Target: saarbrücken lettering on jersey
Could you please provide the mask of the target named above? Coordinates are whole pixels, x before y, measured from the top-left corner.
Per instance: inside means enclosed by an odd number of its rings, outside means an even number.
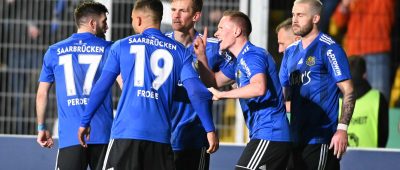
[[[162,41],[159,41],[161,40],[154,38],[155,39],[151,39],[143,37],[133,37],[128,39],[130,44],[137,43],[143,43],[155,46],[166,48],[173,50],[175,50],[177,49],[176,45]]]
[[[68,46],[57,48],[57,55],[61,55],[61,54],[73,52],[80,53],[104,53],[104,47],[100,46],[87,46],[84,44],[80,45],[76,45]]]

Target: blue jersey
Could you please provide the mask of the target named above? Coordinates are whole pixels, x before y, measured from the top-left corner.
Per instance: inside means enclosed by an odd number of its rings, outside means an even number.
[[[115,42],[110,51],[110,55],[105,67],[105,70],[122,75],[123,83],[123,88],[116,115],[113,125],[111,138],[122,138],[146,140],[162,143],[170,143],[171,134],[172,104],[174,94],[177,94],[178,83],[190,78],[198,77],[192,66],[192,58],[190,52],[186,50],[184,46],[169,38],[164,35],[157,29],[150,28],[145,30],[142,34],[134,35]]]
[[[244,117],[250,133],[250,139],[261,139],[275,141],[290,141],[289,126],[283,102],[282,88],[279,82],[277,69],[274,61],[271,55],[263,49],[255,46],[249,42],[247,42],[237,57],[235,67],[235,72],[236,82],[239,88],[248,85],[253,76],[259,74],[265,74],[266,78],[266,84],[267,88],[266,93],[262,96],[246,99],[240,99],[240,102]],[[226,76],[231,78],[232,72],[228,75],[224,73]]]
[[[191,148],[197,149],[209,145],[206,137],[206,133],[201,123],[190,102],[186,91],[184,87],[178,86],[177,92],[174,96],[174,101],[172,109],[173,116],[172,121],[172,136],[171,141],[173,150],[181,150]],[[218,40],[211,38],[207,38],[206,54],[210,68],[215,72],[220,70],[220,66],[224,61],[223,57],[219,54],[219,45]],[[188,49],[191,54],[193,54],[193,60],[192,62],[196,70],[198,69],[198,64],[197,57],[195,56],[193,44],[186,48]],[[174,32],[166,33],[167,37],[174,39]],[[196,32],[196,37],[201,35]]]
[[[336,131],[338,120],[338,112],[339,90],[336,84],[337,83],[351,78],[346,54],[341,47],[334,42],[330,37],[324,34],[320,33],[312,43],[304,50],[301,41],[297,41],[288,47],[285,52],[280,71],[280,79],[282,86],[291,88],[291,126],[294,142],[299,143],[318,144],[323,143],[328,144]]]
[[[58,131],[59,137],[59,147],[62,148],[80,144],[76,136],[80,123],[80,117],[84,110],[88,102],[88,98],[93,85],[98,79],[103,68],[111,42],[106,41],[97,37],[90,33],[77,33],[64,40],[49,47],[44,57],[42,69],[39,80],[41,82],[56,83],[56,91],[58,111],[59,125]],[[91,124],[92,129],[90,139],[87,144],[107,144],[109,141],[112,122],[112,111],[111,90],[108,95],[95,115]]]

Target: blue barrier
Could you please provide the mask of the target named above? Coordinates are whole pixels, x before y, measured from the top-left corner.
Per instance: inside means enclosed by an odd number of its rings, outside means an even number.
[[[57,147],[49,149],[41,148],[36,142],[36,136],[18,136],[0,135],[0,155],[1,169],[24,170],[53,170],[55,165],[55,161],[57,153]],[[400,149],[361,149],[349,148],[347,152],[344,156],[341,162],[341,170],[374,170],[378,169],[389,170],[400,170]],[[220,149],[216,153],[211,155],[210,170],[230,170],[234,169],[234,165],[244,149],[244,145],[239,145],[221,144]],[[57,145],[57,139],[56,141],[56,147]]]

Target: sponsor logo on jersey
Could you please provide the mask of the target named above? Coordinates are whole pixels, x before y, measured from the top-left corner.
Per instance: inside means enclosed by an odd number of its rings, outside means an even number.
[[[290,80],[289,78],[290,85],[295,86],[306,85],[310,83],[311,82],[311,78],[310,75],[311,71],[305,71],[302,73],[298,70],[295,71],[291,73],[290,74]]]
[[[312,66],[315,65],[315,57],[313,56],[309,56],[306,61],[306,63],[308,66]]]
[[[240,63],[240,64],[245,71],[247,76],[250,77],[251,76],[251,72],[249,68],[243,58],[241,58]]]
[[[335,54],[332,53],[332,51],[334,50],[330,49],[327,51],[327,55],[332,68],[334,70],[335,76],[339,76],[342,75],[338,62],[336,58]]]

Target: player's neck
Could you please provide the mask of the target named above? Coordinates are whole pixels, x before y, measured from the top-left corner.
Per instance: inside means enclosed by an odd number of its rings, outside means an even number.
[[[314,40],[318,35],[319,34],[319,30],[315,28],[313,28],[311,32],[305,36],[303,37],[302,38],[301,42],[304,49],[308,47]]]
[[[92,29],[81,26],[82,27],[78,28],[77,33],[90,33],[95,34],[95,33]]]
[[[174,31],[174,39],[179,42],[183,44],[186,47],[190,46],[193,42],[196,37],[196,32],[194,28],[192,29],[190,29],[186,32],[178,31]]]
[[[248,40],[248,39],[244,37],[239,37],[241,38],[237,38],[235,43],[232,45],[233,46],[229,48],[229,51],[236,57],[238,57],[239,54],[244,47]]]

